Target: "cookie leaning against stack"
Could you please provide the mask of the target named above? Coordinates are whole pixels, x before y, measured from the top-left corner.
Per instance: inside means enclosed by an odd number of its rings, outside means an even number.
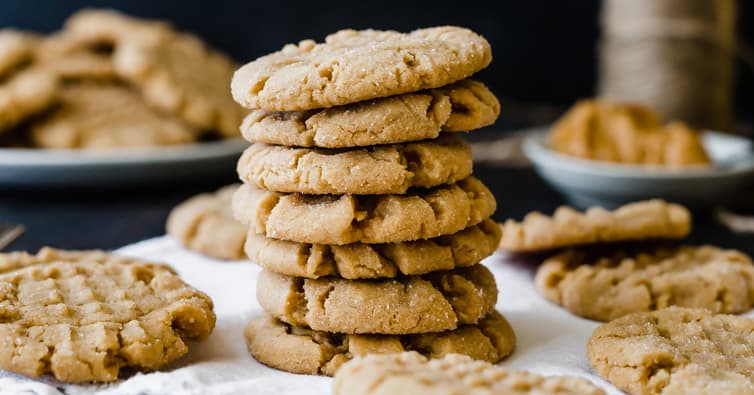
[[[245,333],[250,353],[262,363],[290,372],[333,375],[342,363],[358,355],[416,350],[432,358],[455,352],[496,363],[513,351],[516,336],[504,317],[494,310],[498,295],[493,275],[478,262],[492,253],[500,239],[500,230],[489,218],[497,206],[493,195],[479,180],[473,178],[470,146],[454,132],[468,131],[492,124],[500,113],[498,99],[481,83],[466,79],[492,61],[488,42],[473,32],[459,27],[437,27],[410,32],[344,30],[328,36],[323,44],[306,40],[255,60],[237,70],[231,83],[234,100],[252,110],[241,125],[242,135],[253,144],[238,161],[238,174],[244,183],[233,196],[234,217],[249,227],[245,248],[247,255],[266,269],[260,275],[256,294],[265,314],[249,323]]]
[[[232,195],[238,187],[237,183],[220,188],[217,192],[199,194],[188,199],[177,206],[170,212],[166,224],[166,232],[187,248],[198,253],[217,259],[232,260],[245,259],[244,246],[246,235],[246,228],[240,223],[234,219],[231,208]]]

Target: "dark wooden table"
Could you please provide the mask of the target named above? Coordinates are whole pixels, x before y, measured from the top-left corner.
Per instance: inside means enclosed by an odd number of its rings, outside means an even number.
[[[164,234],[164,222],[171,208],[188,197],[200,192],[212,190],[234,181],[233,171],[229,169],[228,175],[217,179],[197,180],[191,184],[183,184],[141,187],[137,189],[83,190],[49,190],[2,192],[0,196],[0,220],[27,225],[27,232],[12,245],[10,249],[35,251],[45,245],[71,249],[94,248],[112,249],[144,239]],[[474,174],[487,184],[497,197],[498,209],[494,217],[500,221],[510,217],[519,219],[528,211],[536,209],[549,213],[564,202],[563,198],[551,189],[529,168],[515,168],[476,164]],[[719,224],[709,212],[697,212],[694,217],[695,228],[688,242],[697,243],[710,243],[724,247],[738,248],[754,256],[754,234],[735,234]]]

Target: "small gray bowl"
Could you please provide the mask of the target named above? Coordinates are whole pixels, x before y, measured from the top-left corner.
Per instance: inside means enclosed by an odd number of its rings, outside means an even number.
[[[535,167],[536,172],[554,188],[564,194],[570,203],[580,208],[584,208],[596,205],[611,208],[633,201],[658,198],[683,204],[693,208],[705,208],[721,202],[747,183],[754,182],[754,154],[751,142],[747,139],[715,132],[704,132],[702,137],[703,143],[714,163],[712,166],[696,166],[679,169],[670,169],[657,166],[627,165],[572,157],[552,150],[547,146],[547,129],[532,133],[524,139],[523,151]]]

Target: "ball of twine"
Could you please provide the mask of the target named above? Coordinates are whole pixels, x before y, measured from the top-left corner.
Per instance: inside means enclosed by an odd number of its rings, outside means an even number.
[[[604,0],[601,18],[603,31],[600,49],[600,77],[598,85],[599,96],[606,99],[639,102],[652,106],[665,120],[681,120],[699,127],[721,130],[729,130],[732,118],[732,92],[735,45],[736,0]]]

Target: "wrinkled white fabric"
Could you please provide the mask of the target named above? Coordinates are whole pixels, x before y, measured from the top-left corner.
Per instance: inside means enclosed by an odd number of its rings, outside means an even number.
[[[247,352],[243,335],[243,329],[248,320],[262,312],[256,300],[256,278],[260,268],[246,261],[234,262],[216,261],[186,250],[170,237],[164,236],[124,247],[116,251],[120,254],[164,262],[175,268],[186,282],[205,292],[214,300],[217,317],[217,328],[206,341],[190,345],[189,354],[160,372],[137,374],[115,383],[104,385],[64,385],[47,376],[39,381],[0,371],[0,395],[20,393],[45,395],[60,394],[59,387],[67,395],[109,395],[142,394],[146,395],[241,394],[329,394],[331,390],[331,378],[291,374],[268,368],[255,361]],[[577,317],[545,300],[537,294],[532,282],[535,267],[533,263],[515,262],[504,254],[498,253],[483,262],[495,275],[500,293],[497,307],[511,323],[518,337],[516,349],[513,355],[500,364],[505,367],[526,370],[547,375],[576,375],[588,378],[611,395],[622,393],[595,375],[589,366],[586,356],[586,341],[598,323]]]

